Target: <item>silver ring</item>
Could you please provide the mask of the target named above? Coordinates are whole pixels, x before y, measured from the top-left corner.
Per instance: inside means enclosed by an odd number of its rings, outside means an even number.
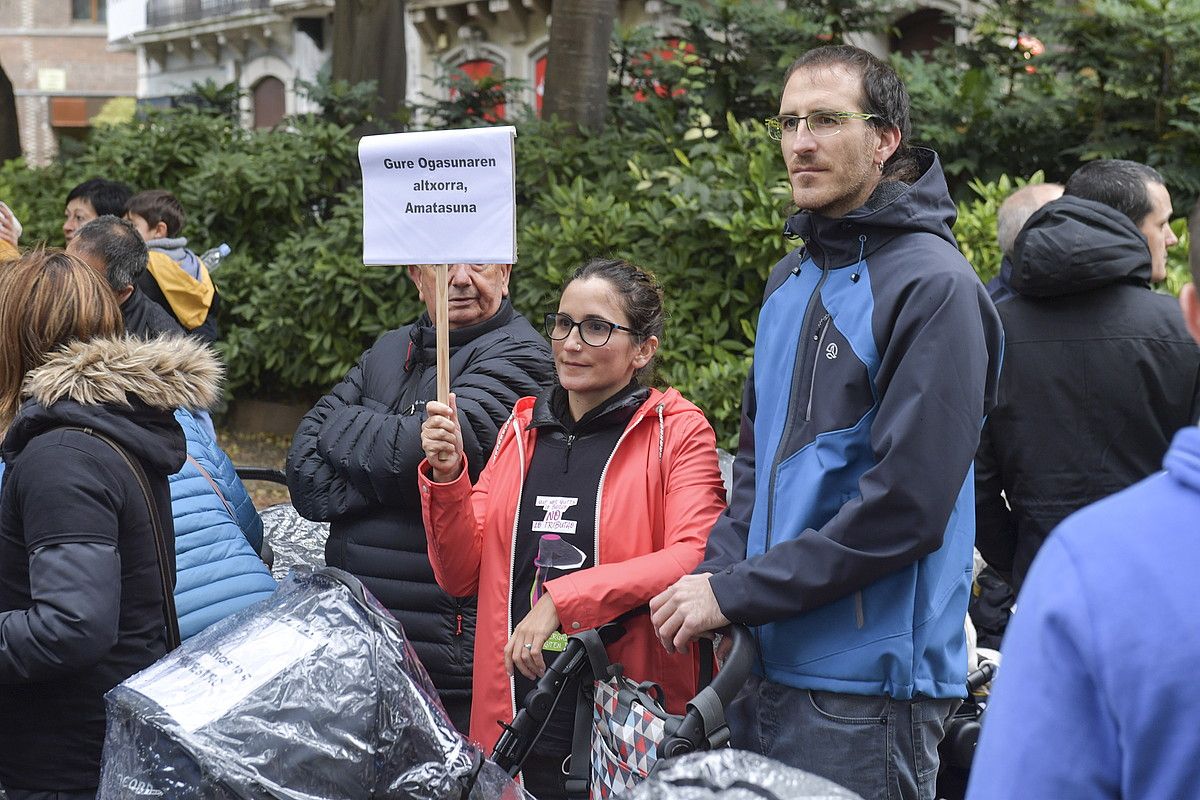
[[[526,643],[522,646],[527,650],[532,650],[533,645],[531,644],[533,643]]]

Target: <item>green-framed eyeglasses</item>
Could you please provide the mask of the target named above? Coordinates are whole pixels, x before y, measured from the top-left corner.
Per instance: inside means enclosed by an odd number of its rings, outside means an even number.
[[[780,142],[785,134],[791,135],[797,132],[802,122],[806,125],[810,133],[817,137],[827,137],[839,134],[848,120],[861,120],[880,119],[879,115],[863,112],[839,111],[821,111],[802,116],[783,114],[768,117],[765,121],[767,131],[771,138]]]

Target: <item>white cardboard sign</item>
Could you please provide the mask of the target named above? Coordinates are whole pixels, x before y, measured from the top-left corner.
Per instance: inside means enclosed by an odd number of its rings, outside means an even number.
[[[389,134],[362,137],[359,148],[364,193],[363,260],[366,265],[398,265],[452,263],[487,263],[512,264],[516,259],[514,137],[515,127],[499,127]]]

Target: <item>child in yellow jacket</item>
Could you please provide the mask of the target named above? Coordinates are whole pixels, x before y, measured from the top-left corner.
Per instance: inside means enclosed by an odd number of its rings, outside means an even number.
[[[218,338],[217,319],[219,307],[219,296],[206,265],[194,252],[187,248],[187,238],[179,235],[185,222],[185,215],[181,205],[172,193],[164,190],[147,190],[133,195],[127,204],[125,216],[138,230],[150,251],[149,267],[138,282],[144,292],[175,317],[186,331],[211,344]]]

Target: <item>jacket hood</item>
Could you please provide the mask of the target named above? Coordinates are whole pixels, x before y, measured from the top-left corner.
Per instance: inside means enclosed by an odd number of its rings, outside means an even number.
[[[938,156],[934,151],[923,148],[913,148],[921,174],[911,185],[892,180],[881,183],[866,204],[840,218],[828,218],[810,211],[800,211],[788,219],[784,230],[785,236],[802,239],[809,256],[822,268],[834,268],[856,263],[882,248],[894,238],[904,233],[923,232],[934,234],[957,246],[951,229],[956,219],[956,208],[949,194]]]
[[[149,341],[128,337],[71,342],[26,376],[23,393],[26,398],[0,448],[6,462],[16,456],[33,437],[49,429],[66,426],[90,427],[109,436],[148,464],[172,474],[181,466],[187,453],[182,432],[172,413],[176,407],[205,408],[215,404],[223,369],[210,348],[188,337],[162,337]]]
[[[703,414],[699,407],[683,397],[674,387],[664,390],[649,388],[649,395],[640,405],[634,416],[635,420],[640,415],[644,418],[652,417],[659,420],[678,414],[691,413]],[[529,428],[537,406],[538,397],[528,396],[522,398],[516,403],[509,421],[505,424],[497,438],[498,445],[504,438],[512,422],[516,421],[523,430]]]
[[[666,418],[682,414],[694,413],[704,417],[703,412],[694,404],[686,399],[674,388],[669,388],[664,391],[650,388],[649,395],[634,412],[625,427],[626,432],[645,421],[653,420],[658,427],[659,435],[659,459],[662,460],[665,425]],[[534,427],[534,417],[539,409],[539,397],[527,396],[518,400],[509,419],[501,428],[491,457],[494,462],[503,448],[507,446],[510,429],[527,431]]]
[[[201,260],[193,251],[187,248],[188,241],[187,237],[177,237],[173,238],[165,238],[147,241],[147,248],[160,251],[178,263],[181,268],[194,279],[201,280]]]
[[[1013,253],[1012,289],[1023,296],[1048,297],[1079,293],[1119,282],[1133,283],[1148,286],[1151,275],[1151,257],[1145,237],[1125,214],[1104,204],[1072,196],[1064,196],[1047,204],[1033,214],[1017,237]]]

